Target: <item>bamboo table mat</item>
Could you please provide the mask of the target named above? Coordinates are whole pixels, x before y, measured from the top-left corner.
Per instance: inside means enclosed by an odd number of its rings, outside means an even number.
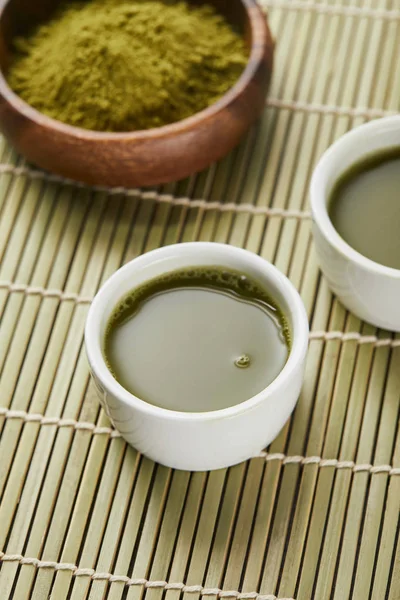
[[[305,0],[264,0],[277,45],[274,76],[264,116],[234,153],[202,174],[155,190],[105,190],[73,185],[31,168],[1,138],[0,181],[0,377],[0,600],[103,600],[198,600],[202,598],[326,600],[400,600],[400,432],[400,337],[360,322],[334,299],[319,271],[311,237],[307,190],[313,167],[323,151],[342,134],[360,123],[398,111],[400,95],[400,0],[365,0],[337,2]],[[250,249],[273,262],[288,275],[302,295],[312,328],[303,394],[291,420],[265,453],[231,469],[208,473],[175,472],[143,458],[124,443],[100,409],[88,373],[83,344],[83,328],[90,300],[103,281],[118,267],[139,254],[162,245],[191,240],[214,240]]]

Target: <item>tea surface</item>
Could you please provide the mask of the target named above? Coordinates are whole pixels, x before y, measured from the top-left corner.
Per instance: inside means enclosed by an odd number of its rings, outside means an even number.
[[[389,267],[400,269],[400,148],[394,148],[388,151],[370,156],[356,164],[343,175],[334,188],[329,205],[329,216],[336,230],[345,241],[357,251],[366,257],[376,262]]]
[[[285,318],[267,292],[256,282],[240,273],[220,268],[206,267],[176,271],[152,281],[130,293],[114,311],[107,328],[104,347],[105,358],[113,375],[123,387],[146,402],[168,409],[187,412],[201,412],[221,409],[238,404],[252,397],[267,387],[279,374],[286,362],[289,353],[290,335]]]

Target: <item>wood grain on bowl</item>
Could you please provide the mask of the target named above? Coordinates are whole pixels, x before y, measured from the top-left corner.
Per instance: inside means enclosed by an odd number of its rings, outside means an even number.
[[[125,187],[154,185],[183,178],[206,167],[226,154],[236,145],[263,109],[272,70],[274,44],[264,15],[254,0],[207,0],[237,29],[243,34],[249,49],[249,60],[246,68],[236,85],[211,107],[185,120],[160,128],[128,133],[100,133],[69,126],[39,113],[14,94],[7,84],[5,76],[9,63],[12,41],[16,35],[23,35],[34,25],[50,17],[61,0],[0,0],[0,128],[16,149],[35,165],[62,176],[90,184]],[[202,4],[201,0],[189,0],[194,4]]]

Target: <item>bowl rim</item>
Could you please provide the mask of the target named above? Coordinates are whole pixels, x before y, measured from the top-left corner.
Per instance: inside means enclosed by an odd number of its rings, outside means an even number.
[[[342,149],[351,145],[362,144],[370,135],[378,132],[383,134],[387,131],[393,131],[393,125],[400,132],[400,114],[377,119],[371,122],[363,124],[347,132],[334,142],[324,153],[315,167],[311,180],[310,189],[310,202],[313,222],[328,242],[341,256],[372,274],[384,276],[393,279],[400,279],[400,270],[379,263],[368,258],[357,251],[342,238],[335,228],[329,216],[328,209],[327,178],[326,174],[334,158],[342,153]],[[367,151],[359,156],[356,160],[346,163],[342,173],[365,156],[369,155],[372,151]],[[377,151],[387,148],[396,147],[396,144],[387,145],[383,143]],[[341,173],[334,177],[336,182]],[[398,146],[400,150],[400,142]]]
[[[153,250],[134,259],[119,269],[106,281],[93,300],[88,313],[85,328],[85,344],[88,361],[93,373],[108,392],[131,409],[166,420],[193,422],[218,421],[222,419],[238,417],[264,403],[295,376],[298,368],[303,362],[307,353],[309,338],[309,324],[306,310],[298,292],[288,278],[271,263],[250,251],[225,244],[210,242],[189,242],[166,246]],[[214,411],[196,412],[176,411],[153,405],[128,392],[112,375],[105,361],[102,351],[99,332],[101,319],[106,305],[109,291],[117,286],[119,279],[123,279],[126,273],[133,268],[138,269],[155,260],[161,261],[171,259],[178,253],[182,255],[195,252],[201,253],[205,251],[205,255],[214,251],[220,254],[221,263],[224,256],[244,258],[259,271],[267,274],[284,298],[289,310],[292,323],[293,335],[292,346],[286,363],[278,375],[268,386],[252,397],[236,405]]]
[[[235,84],[218,100],[210,106],[182,120],[159,127],[129,132],[105,132],[81,128],[63,122],[48,116],[32,107],[16,94],[8,84],[2,69],[0,69],[0,93],[16,111],[30,121],[62,135],[67,135],[76,139],[91,140],[98,142],[119,141],[123,142],[142,141],[148,141],[178,135],[192,130],[217,116],[239,98],[243,92],[251,83],[260,65],[263,61],[269,41],[273,45],[272,37],[265,17],[261,8],[255,0],[239,0],[248,14],[252,38],[250,52],[246,66]],[[7,5],[11,0],[0,0],[0,23],[4,16],[4,11]]]

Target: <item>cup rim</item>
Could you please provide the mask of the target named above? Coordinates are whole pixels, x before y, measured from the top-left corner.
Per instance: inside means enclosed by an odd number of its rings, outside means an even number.
[[[374,132],[388,129],[392,130],[393,125],[397,125],[400,134],[400,115],[395,115],[378,119],[361,125],[347,132],[332,144],[324,153],[316,165],[311,179],[310,190],[310,199],[312,218],[328,241],[342,256],[373,274],[388,276],[395,279],[400,279],[400,270],[378,263],[358,252],[342,238],[333,225],[328,213],[326,187],[326,171],[334,157],[338,155],[344,147],[364,138]],[[344,171],[356,162],[357,161],[346,163]],[[390,146],[381,145],[382,150]],[[400,148],[400,137],[399,139],[399,150]],[[366,152],[365,157],[370,153]]]
[[[189,242],[162,247],[137,257],[116,271],[105,283],[96,295],[90,307],[87,317],[85,329],[85,343],[88,360],[93,372],[108,392],[129,406],[136,409],[140,412],[167,420],[182,421],[210,421],[233,417],[251,410],[256,406],[265,401],[293,375],[298,365],[302,363],[307,352],[309,337],[309,324],[305,308],[298,292],[289,279],[272,264],[250,251],[225,244],[210,242]],[[268,273],[284,298],[289,310],[293,333],[292,347],[287,361],[282,370],[270,385],[254,396],[236,405],[214,411],[196,412],[176,411],[153,405],[139,398],[125,389],[112,375],[105,361],[99,339],[99,328],[110,288],[114,288],[129,269],[143,267],[149,260],[172,257],[174,252],[183,253],[190,249],[200,253],[211,249],[234,256],[246,256],[261,271]]]

